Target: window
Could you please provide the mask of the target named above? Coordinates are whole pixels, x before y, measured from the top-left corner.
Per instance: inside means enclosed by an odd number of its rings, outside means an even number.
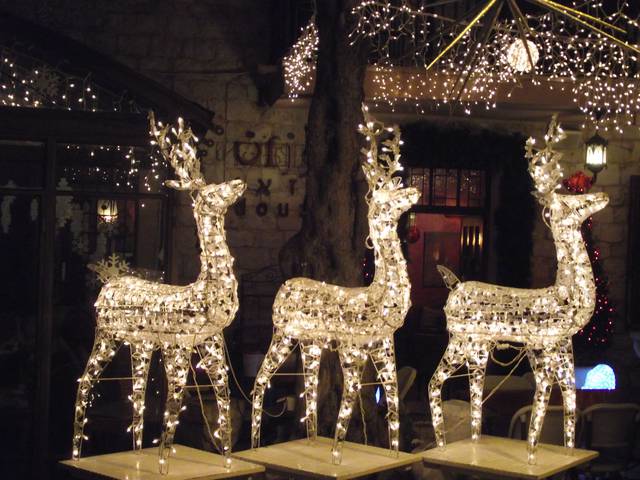
[[[5,381],[0,389],[1,422],[20,434],[2,443],[3,458],[11,458],[10,476],[29,476],[33,451],[53,460],[67,456],[72,424],[73,409],[57,407],[73,404],[77,379],[84,368],[82,357],[92,346],[95,325],[93,304],[100,286],[87,266],[115,253],[148,278],[158,278],[166,269],[168,254],[168,197],[161,185],[164,170],[150,149],[144,115],[137,116],[133,125],[125,118],[111,121],[124,136],[115,133],[101,134],[102,113],[81,112],[83,128],[66,121],[76,117],[76,113],[62,111],[55,122],[48,121],[51,113],[32,108],[18,116],[32,118],[23,125],[16,125],[19,136],[0,128],[0,264],[6,267],[0,279],[0,321],[3,326],[0,336]],[[14,111],[0,109],[0,125],[20,123]],[[100,394],[109,395],[119,387],[115,382],[107,382]],[[138,132],[137,140],[128,145],[131,132]]]
[[[482,208],[485,203],[485,174],[483,170],[440,168],[411,168],[409,175],[409,184],[417,188],[422,193],[418,205],[422,206],[443,207]]]
[[[484,269],[485,233],[487,203],[486,194],[488,190],[486,172],[478,169],[437,167],[422,167],[409,169],[408,183],[420,190],[420,198],[409,214],[407,239],[409,263],[408,267],[412,285],[412,304],[423,310],[421,316],[430,325],[441,325],[442,308],[446,300],[448,293],[436,268],[437,265],[444,265],[466,280],[483,278]]]

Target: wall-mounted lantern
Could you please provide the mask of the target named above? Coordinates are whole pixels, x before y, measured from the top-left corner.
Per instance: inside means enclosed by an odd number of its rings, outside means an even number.
[[[99,199],[97,203],[97,209],[98,219],[103,223],[113,223],[117,221],[118,217],[118,210],[117,201],[112,199]]]
[[[606,168],[607,162],[607,148],[608,142],[596,132],[594,136],[585,142],[586,152],[586,166],[593,174],[593,183],[594,183],[599,172]]]

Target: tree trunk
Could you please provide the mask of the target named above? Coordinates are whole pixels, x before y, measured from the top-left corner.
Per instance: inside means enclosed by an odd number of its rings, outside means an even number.
[[[309,110],[305,151],[308,168],[306,187],[305,209],[301,230],[284,248],[281,257],[281,266],[284,272],[349,287],[361,286],[363,282],[362,263],[365,251],[365,240],[368,232],[367,217],[368,208],[364,198],[368,188],[361,169],[362,159],[361,148],[364,144],[356,128],[362,121],[361,105],[364,99],[364,82],[369,49],[362,41],[352,46],[348,35],[352,29],[350,12],[355,0],[323,0],[317,3],[316,21],[319,33],[319,42],[315,89]],[[341,370],[337,355],[333,352],[324,351],[322,359],[318,400],[319,435],[332,436],[342,391]],[[368,438],[375,441],[380,425],[377,418],[372,387],[362,390],[364,410],[368,425]],[[362,441],[364,436],[360,408],[356,406],[350,425],[348,438]],[[304,412],[304,406],[300,404],[299,412]]]
[[[308,119],[305,153],[308,170],[306,185],[305,209],[301,231],[297,234],[296,245],[289,245],[295,251],[282,252],[295,257],[294,273],[320,280],[347,286],[362,285],[361,265],[367,229],[366,215],[367,209],[364,199],[366,184],[361,173],[361,141],[356,127],[362,122],[361,105],[364,98],[363,84],[367,63],[367,49],[360,44],[351,45],[348,36],[351,30],[349,14],[353,0],[324,0],[318,3],[316,20],[319,32],[319,43],[315,90],[311,102]],[[291,266],[284,266],[287,272]]]

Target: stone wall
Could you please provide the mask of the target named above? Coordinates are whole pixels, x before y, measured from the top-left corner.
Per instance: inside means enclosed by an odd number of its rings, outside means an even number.
[[[300,109],[259,107],[255,78],[259,65],[267,63],[270,51],[269,2],[258,0],[20,0],[0,0],[0,9],[9,11],[71,37],[102,53],[106,54],[215,112],[214,122],[223,131],[212,129],[206,136],[213,144],[203,162],[206,180],[218,182],[228,179],[241,178],[247,181],[246,214],[240,215],[230,208],[227,219],[229,242],[239,274],[276,263],[279,250],[286,240],[300,228],[300,208],[304,194],[302,159],[306,110]],[[184,283],[191,281],[199,270],[196,233],[188,195],[179,194],[175,221],[173,281]],[[244,166],[236,160],[237,142],[256,143],[261,153],[252,166]],[[267,203],[267,211],[262,217],[256,213],[256,206],[261,202]],[[270,184],[269,193],[258,194],[260,183]],[[269,167],[270,163],[284,163],[289,157],[291,166]],[[288,203],[288,216],[278,215],[278,203],[282,213]],[[297,180],[292,191],[290,180]]]

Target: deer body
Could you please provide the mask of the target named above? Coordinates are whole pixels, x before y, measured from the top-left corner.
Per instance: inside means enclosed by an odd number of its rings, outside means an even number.
[[[420,197],[415,188],[402,188],[398,180],[390,178],[399,168],[399,130],[395,126],[393,139],[382,142],[393,155],[377,155],[377,137],[384,132],[381,126],[373,121],[364,110],[366,125],[360,129],[371,143],[366,163],[363,167],[372,193],[369,202],[369,229],[375,255],[375,277],[370,287],[348,288],[304,278],[295,278],[286,282],[277,293],[273,308],[274,336],[256,379],[253,394],[252,430],[252,446],[259,447],[263,398],[270,378],[289,355],[297,342],[300,344],[305,378],[306,427],[308,438],[315,439],[317,429],[317,389],[321,353],[332,342],[336,345],[343,371],[344,383],[332,453],[332,461],[340,464],[342,446],[360,385],[360,379],[364,365],[370,356],[385,388],[388,410],[390,448],[397,453],[399,427],[397,385],[393,333],[403,322],[410,305],[410,285],[407,269],[396,230],[398,218]],[[387,168],[382,167],[378,161],[386,162]]]
[[[465,364],[469,368],[470,387],[472,440],[480,438],[482,398],[485,370],[491,350],[500,342],[514,342],[522,344],[531,364],[536,382],[536,390],[528,437],[528,463],[535,463],[536,450],[552,386],[557,381],[562,391],[565,412],[564,425],[565,446],[572,448],[575,443],[575,377],[571,337],[589,322],[595,307],[595,285],[590,260],[581,233],[581,225],[589,216],[605,207],[608,201],[606,194],[560,195],[554,191],[562,174],[558,162],[560,157],[551,147],[564,136],[553,119],[549,129],[546,147],[534,154],[532,149],[533,141],[528,141],[528,155],[531,160],[530,171],[538,190],[537,196],[549,214],[549,220],[557,255],[557,274],[555,283],[551,287],[535,289],[519,289],[478,282],[459,282],[451,272],[442,266],[437,267],[451,291],[445,306],[450,342],[429,384],[429,398],[437,444],[441,448],[445,445],[441,399],[441,390],[443,382]]]
[[[379,249],[380,253],[376,255],[376,267],[373,281],[370,286],[358,288],[346,288],[305,278],[295,278],[288,281],[279,290],[274,303],[273,312],[274,326],[286,334],[305,340],[318,340],[319,335],[325,343],[351,338],[355,344],[365,344],[370,342],[372,338],[388,338],[403,323],[396,320],[404,318],[410,306],[410,284],[405,261],[402,256],[400,242],[395,229],[390,229],[388,233],[389,239],[374,245],[374,249]],[[300,304],[304,305],[303,310],[296,307]]]
[[[108,281],[101,290],[95,304],[97,312],[96,334],[93,348],[84,373],[80,379],[76,401],[73,444],[73,460],[80,457],[91,389],[122,343],[130,345],[133,385],[131,398],[133,405],[133,421],[131,427],[134,449],[142,449],[145,393],[151,356],[156,349],[161,351],[167,376],[168,392],[165,410],[163,431],[159,449],[159,473],[168,474],[168,461],[181,408],[184,389],[191,366],[191,357],[195,350],[200,356],[199,366],[204,368],[211,381],[218,403],[218,428],[214,434],[220,442],[226,465],[230,464],[231,435],[228,384],[222,330],[233,320],[238,308],[237,283],[233,271],[233,259],[227,247],[224,226],[224,215],[227,209],[246,190],[244,182],[235,180],[220,184],[205,184],[192,143],[195,138],[189,129],[184,129],[180,118],[178,130],[172,129],[176,142],[172,143],[167,136],[169,127],[158,130],[151,115],[151,130],[159,144],[161,151],[175,170],[180,180],[166,182],[169,187],[194,192],[194,211],[201,251],[201,271],[196,281],[188,286],[168,285],[144,280],[131,276],[121,276]]]
[[[108,282],[101,291],[95,305],[98,313],[97,328],[117,332],[128,331],[128,336],[153,340],[167,334],[195,335],[199,338],[205,338],[218,333],[223,328],[230,324],[238,309],[237,283],[233,270],[233,259],[226,243],[223,218],[211,215],[201,215],[197,205],[194,210],[199,238],[203,239],[200,249],[201,272],[194,283],[184,286],[167,285],[130,276],[119,277]],[[244,185],[236,181],[238,188],[242,189]]]

